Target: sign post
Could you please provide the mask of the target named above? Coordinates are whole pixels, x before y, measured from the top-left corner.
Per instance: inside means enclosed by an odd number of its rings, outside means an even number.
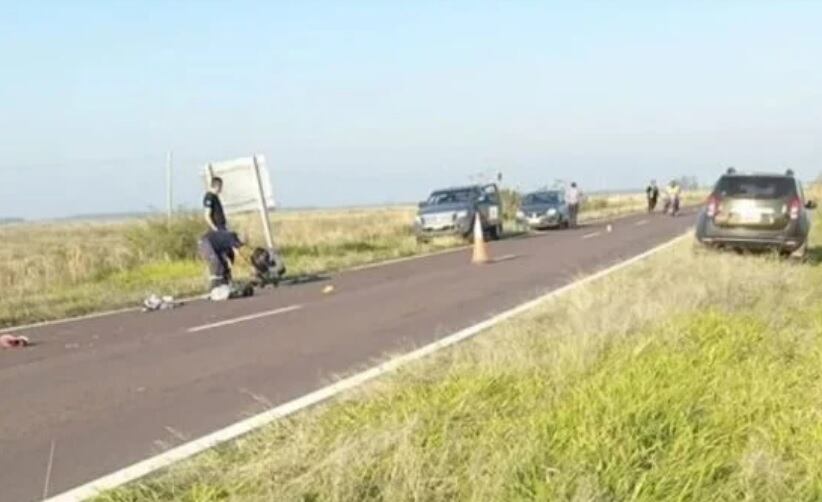
[[[263,179],[256,154],[252,158],[254,174],[258,191],[258,197],[260,216],[266,242],[267,248],[272,251],[274,250],[274,246],[271,232],[268,209],[265,194]]]

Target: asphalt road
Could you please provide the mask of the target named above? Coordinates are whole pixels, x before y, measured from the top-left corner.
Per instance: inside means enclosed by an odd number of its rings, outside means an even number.
[[[321,387],[338,375],[360,370],[390,353],[404,352],[471,325],[563,285],[578,277],[638,254],[685,231],[694,221],[687,211],[677,218],[639,215],[613,221],[613,232],[606,232],[605,223],[490,243],[490,253],[501,261],[483,266],[471,265],[469,249],[339,274],[325,281],[285,287],[250,298],[214,304],[199,300],[175,310],[148,313],[132,312],[23,330],[37,344],[29,348],[0,351],[0,501],[22,501],[42,499],[50,457],[52,466],[48,491],[51,496]],[[322,294],[327,283],[336,286],[333,294]]]

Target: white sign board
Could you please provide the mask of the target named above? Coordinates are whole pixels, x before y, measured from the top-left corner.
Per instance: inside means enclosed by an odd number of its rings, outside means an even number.
[[[212,163],[204,167],[204,181],[207,190],[211,177],[220,177],[223,181],[223,188],[220,197],[223,207],[227,214],[256,210],[260,209],[260,191],[261,187],[267,209],[274,209],[275,203],[269,174],[263,154],[252,157],[247,157]],[[255,166],[255,159],[259,170],[260,180],[259,185]]]

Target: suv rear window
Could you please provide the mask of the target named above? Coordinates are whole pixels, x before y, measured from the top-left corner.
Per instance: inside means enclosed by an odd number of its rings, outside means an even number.
[[[796,195],[796,186],[794,178],[770,176],[727,176],[721,178],[716,187],[715,191],[720,197],[737,198],[764,199],[777,199],[788,198]]]

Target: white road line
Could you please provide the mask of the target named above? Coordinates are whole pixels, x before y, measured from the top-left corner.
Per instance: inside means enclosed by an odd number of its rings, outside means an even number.
[[[186,459],[227,441],[232,440],[277,420],[322,402],[385,374],[396,370],[404,365],[471,338],[500,323],[571,291],[647,258],[652,255],[692,235],[690,230],[684,234],[647,251],[554,290],[542,296],[503,312],[480,323],[457,332],[423,347],[390,360],[296,399],[189,442],[53,497],[46,502],[72,502],[97,496],[100,492],[113,489]]]
[[[636,221],[635,226],[642,226],[648,224],[648,220],[641,220],[637,222]]]
[[[216,328],[239,323],[247,321],[285,313],[301,309],[302,305],[292,305],[290,306],[276,309],[257,313],[217,322],[194,327],[186,329],[188,333],[193,333]]]
[[[601,232],[592,232],[594,233],[587,234],[582,236],[582,239],[587,239],[595,237],[601,235]]]
[[[56,444],[56,440],[52,439],[49,457],[47,465],[45,480],[44,482],[43,499],[47,499],[49,491],[53,465]]]

